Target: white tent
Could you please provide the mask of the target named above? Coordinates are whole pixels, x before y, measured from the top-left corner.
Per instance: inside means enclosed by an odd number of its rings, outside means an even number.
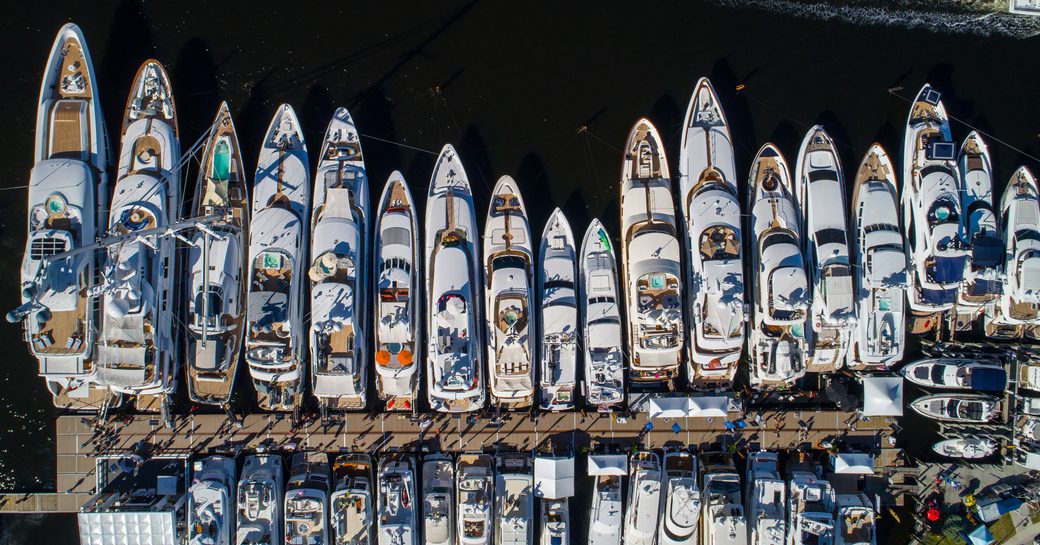
[[[862,379],[864,391],[863,396],[863,416],[903,416],[903,378],[899,376],[888,376],[886,377],[867,377]]]
[[[628,474],[628,458],[624,455],[589,455],[588,460],[588,475],[619,475],[623,476]]]
[[[874,474],[874,459],[872,455],[861,453],[838,453],[832,456],[832,461],[834,468],[834,473],[841,474]]]
[[[174,511],[152,512],[86,512],[78,514],[79,535],[81,545],[175,545],[183,542],[183,536],[178,534],[176,517]]]
[[[649,415],[651,419],[659,418],[708,417],[726,417],[730,399],[724,396],[704,396],[702,397],[652,397],[648,399]]]
[[[536,497],[542,497],[552,499],[560,499],[574,496],[574,457],[536,457],[534,463],[534,492]]]

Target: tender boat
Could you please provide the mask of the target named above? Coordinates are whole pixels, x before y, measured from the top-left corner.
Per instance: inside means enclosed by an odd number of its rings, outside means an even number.
[[[957,299],[968,258],[960,238],[962,208],[960,195],[963,188],[956,162],[956,146],[951,137],[948,117],[939,92],[926,84],[918,94],[910,110],[904,140],[902,205],[905,249],[908,259],[908,303],[919,323],[912,329],[917,333],[938,327],[941,321],[934,315],[951,309]]]
[[[537,292],[540,296],[540,335],[541,347],[539,377],[539,405],[542,410],[551,411],[568,410],[574,407],[574,393],[577,376],[578,326],[578,299],[576,290],[577,272],[577,251],[571,227],[562,211],[558,207],[550,216],[542,235],[539,256],[540,269]]]
[[[93,358],[97,317],[95,295],[90,288],[95,275],[95,253],[86,248],[93,244],[107,222],[108,208],[108,172],[111,154],[92,63],[83,35],[78,26],[69,22],[61,28],[51,48],[41,85],[37,114],[34,163],[29,180],[27,237],[20,278],[21,305],[6,316],[9,322],[23,321],[24,335],[31,353],[39,362],[39,374],[44,378],[58,408],[98,410],[108,397],[108,388],[97,385]],[[77,251],[58,260],[52,256]]]
[[[237,545],[280,545],[284,543],[282,536],[282,520],[285,485],[284,461],[279,454],[255,454],[246,457],[243,465],[241,478],[237,485],[237,517],[236,540]]]
[[[233,532],[235,528],[235,509],[232,503],[231,492],[236,486],[236,467],[234,459],[226,456],[213,455],[194,462],[192,482],[188,492],[189,496],[187,509],[188,541],[189,545],[231,545]]]
[[[456,465],[456,498],[458,503],[457,514],[457,533],[459,545],[487,545],[491,543],[493,520],[494,485],[495,481],[491,456],[484,454],[467,454],[459,454]]]
[[[655,452],[643,450],[633,453],[630,458],[629,468],[630,476],[624,531],[624,545],[653,545],[656,540],[661,501],[661,492],[662,476],[660,458]]]
[[[337,456],[332,466],[333,482],[333,491],[330,498],[330,525],[332,542],[336,545],[370,545],[374,543],[373,538],[375,527],[374,515],[375,511],[375,496],[373,488],[373,461],[370,455],[362,453],[351,453]]]
[[[745,483],[750,545],[784,545],[787,531],[786,514],[787,499],[786,482],[780,477],[778,456],[776,452],[760,451],[749,454],[747,473]]]
[[[958,162],[959,172],[964,186],[961,205],[964,212],[964,237],[970,249],[970,254],[964,274],[964,281],[958,294],[957,307],[959,329],[970,330],[972,322],[984,311],[985,307],[996,302],[1002,292],[1002,281],[1000,277],[1000,267],[1004,252],[1003,243],[998,226],[998,220],[993,205],[993,179],[991,159],[988,147],[977,131],[972,131],[961,145]]]
[[[579,293],[582,321],[582,338],[584,342],[584,372],[583,393],[587,405],[600,411],[609,411],[623,401],[624,387],[622,325],[618,303],[620,299],[618,291],[617,264],[610,237],[598,219],[593,219],[583,238],[579,271]]]
[[[418,219],[416,214],[415,203],[408,185],[400,172],[394,170],[384,187],[375,221],[375,236],[374,299],[376,323],[374,330],[376,390],[389,411],[412,411],[418,392],[421,358],[417,357],[421,347],[420,337],[422,313],[421,262]]]
[[[488,362],[491,403],[500,408],[519,409],[531,407],[534,396],[534,363],[536,348],[534,332],[538,331],[532,294],[534,290],[533,273],[534,256],[527,213],[516,182],[510,176],[502,176],[494,188],[485,225],[483,243],[484,285]]]
[[[622,455],[589,455],[589,474],[594,480],[589,514],[588,545],[621,545],[623,519],[622,490],[622,477],[628,473],[625,469],[628,460]]]
[[[215,405],[228,405],[237,373],[240,351],[243,343],[247,282],[241,277],[248,269],[245,241],[249,226],[249,200],[246,176],[237,136],[227,104],[222,102],[211,129],[201,163],[191,216],[209,218],[194,231],[188,252],[189,296],[187,319],[188,330],[186,351],[189,395],[193,402]]]
[[[329,513],[330,476],[328,463],[324,453],[316,452],[300,452],[293,456],[291,464],[291,476],[286,489],[284,514],[285,518],[285,544],[290,545],[317,545],[329,543],[329,533],[327,525]]]
[[[322,410],[358,410],[365,408],[368,376],[368,277],[370,253],[369,240],[369,194],[367,174],[356,125],[346,108],[337,108],[327,129],[319,158],[312,202],[310,246],[310,326],[311,388]]]
[[[752,165],[749,177],[751,184],[748,207],[751,211],[751,277],[755,290],[753,320],[750,336],[750,382],[752,387],[764,389],[790,386],[804,375],[806,344],[804,331],[809,303],[809,296],[801,229],[801,221],[791,189],[788,166],[779,150],[773,144],[765,144],[758,152]]]
[[[684,335],[679,235],[671,189],[670,175],[663,143],[657,130],[646,118],[637,121],[627,138],[620,188],[622,247],[622,274],[627,312],[626,326],[630,354],[629,377],[634,386],[674,388],[682,357]]]
[[[425,545],[454,545],[456,524],[454,491],[455,485],[454,467],[450,458],[443,454],[434,454],[425,457],[422,467],[422,486],[423,532]]]
[[[846,218],[845,180],[837,150],[832,139],[820,125],[810,128],[801,145],[794,173],[795,193],[802,220],[805,254],[812,286],[810,296],[811,303],[807,326],[805,330],[808,350],[805,359],[807,372],[833,372],[843,365],[856,319],[848,228]]]
[[[741,494],[740,478],[736,471],[730,453],[701,453],[700,464],[703,496],[700,534],[702,545],[748,545],[748,532]]]
[[[841,494],[837,496],[837,522],[839,529],[836,535],[835,545],[876,545],[876,513],[872,504],[863,493],[857,494]]]
[[[987,335],[994,338],[1020,338],[1040,327],[1040,208],[1037,182],[1028,167],[1020,167],[1012,176],[1002,196],[1000,211],[1005,251],[1002,266],[1002,271],[1005,279],[1003,292],[996,303],[986,308],[984,322]]]
[[[686,113],[678,167],[681,198],[680,205],[686,230],[688,305],[687,311],[690,327],[688,374],[695,387],[725,386],[732,381],[738,367],[745,339],[745,315],[741,211],[733,145],[725,115],[714,89],[707,78],[701,78],[696,85]]]
[[[997,360],[958,358],[931,358],[912,362],[899,371],[909,381],[924,387],[947,389],[1002,392],[1007,384],[1007,373],[1002,364]]]
[[[921,397],[911,402],[910,406],[917,412],[926,417],[942,421],[968,423],[985,423],[995,420],[999,415],[999,400],[995,397],[983,394],[938,394]]]
[[[540,545],[571,545],[571,534],[569,504],[567,499],[546,499],[541,500]]]
[[[820,545],[834,543],[835,535],[835,521],[836,495],[830,483],[818,477],[815,473],[805,470],[793,470],[790,475],[788,485],[788,545]]]
[[[699,543],[699,524],[702,507],[701,493],[697,480],[696,458],[686,450],[670,450],[665,452],[663,459],[664,473],[660,522],[658,528],[657,541],[658,545],[694,545]]]
[[[168,409],[168,397],[176,388],[180,365],[178,358],[181,338],[179,292],[174,283],[178,266],[176,239],[172,234],[182,203],[180,169],[181,158],[175,107],[169,78],[161,64],[151,59],[142,65],[134,78],[123,119],[122,145],[109,218],[108,236],[121,241],[105,248],[102,268],[101,324],[96,357],[97,381],[119,394],[137,396],[137,407],[142,410]]]
[[[898,188],[893,164],[883,148],[875,143],[868,150],[856,173],[852,204],[852,237],[857,275],[856,305],[859,319],[853,332],[846,365],[853,370],[885,368],[893,366],[902,360],[905,343],[904,307],[906,280],[906,261],[900,224]]]
[[[246,323],[245,358],[262,410],[291,411],[300,406],[303,392],[302,383],[306,339],[305,322],[305,260],[301,259],[307,247],[308,219],[311,193],[307,149],[299,122],[291,106],[283,104],[277,110],[267,130],[260,153],[253,186],[249,246],[248,310]]]
[[[394,453],[380,457],[378,477],[378,495],[379,501],[378,518],[378,545],[414,545],[417,541],[417,508],[415,502],[415,458],[408,454]]]
[[[937,442],[932,447],[935,452],[942,456],[950,458],[959,458],[971,460],[986,458],[996,453],[999,447],[996,441],[990,438],[982,437],[964,437],[962,438],[952,438]]]
[[[534,482],[531,457],[526,453],[502,453],[497,456],[495,495],[495,519],[494,540],[496,545],[534,545],[535,520],[534,503]]]
[[[425,248],[427,355],[429,370],[427,374],[427,395],[432,410],[455,413],[474,411],[483,408],[485,403],[485,385],[483,365],[482,307],[478,289],[481,284],[479,265],[479,240],[472,192],[460,159],[451,145],[444,145],[434,167],[426,206],[425,229]]]

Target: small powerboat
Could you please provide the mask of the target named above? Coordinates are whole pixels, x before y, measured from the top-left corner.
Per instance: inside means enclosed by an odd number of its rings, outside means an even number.
[[[994,420],[998,417],[999,401],[996,397],[982,394],[936,394],[918,398],[910,404],[915,411],[926,417],[942,421],[968,423],[986,423]]]
[[[992,360],[957,358],[932,358],[912,362],[899,371],[908,381],[924,387],[995,392],[1003,391],[1007,383],[1007,372],[999,362]]]
[[[958,458],[972,460],[984,458],[991,456],[997,452],[998,444],[993,439],[987,438],[968,437],[964,438],[956,438],[948,439],[935,443],[932,448],[937,453],[945,457],[952,458]]]

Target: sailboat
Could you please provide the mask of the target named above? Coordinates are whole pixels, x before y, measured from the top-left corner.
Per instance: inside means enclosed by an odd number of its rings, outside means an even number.
[[[688,302],[687,313],[690,324],[688,375],[695,387],[726,386],[732,381],[738,367],[745,339],[745,316],[743,258],[741,228],[742,222],[733,146],[728,124],[715,91],[707,78],[701,78],[696,85],[686,113],[678,166],[682,213],[686,237]]]
[[[319,158],[312,202],[310,247],[310,343],[312,392],[323,410],[360,410],[366,406],[368,353],[368,309],[369,211],[368,180],[358,133],[353,120],[346,108],[337,108],[327,129]]]
[[[194,462],[192,470],[192,484],[188,491],[189,498],[187,504],[188,545],[231,545],[234,531],[236,510],[232,504],[232,492],[237,481],[236,468],[234,459],[226,456],[213,455]]]
[[[188,288],[189,302],[187,317],[188,330],[186,351],[189,395],[193,402],[225,406],[229,403],[238,368],[239,356],[243,341],[247,282],[242,277],[248,266],[244,245],[249,225],[248,191],[239,143],[227,104],[222,102],[212,127],[201,163],[191,216],[212,218],[195,230],[188,253]]]
[[[858,320],[852,334],[851,345],[845,365],[854,370],[865,370],[890,367],[902,360],[905,343],[904,309],[906,278],[906,258],[903,248],[903,236],[900,228],[899,197],[893,164],[883,148],[875,143],[869,148],[856,173],[852,202],[852,247],[857,270],[856,297]]]
[[[414,455],[400,453],[395,453],[380,457],[378,477],[379,504],[378,515],[378,545],[415,545],[417,541],[417,507],[415,503],[416,471]]]
[[[291,464],[291,476],[286,489],[284,510],[285,544],[328,544],[329,533],[328,528],[330,481],[329,466],[325,454],[318,452],[299,452],[293,456]]]
[[[620,316],[617,266],[614,251],[608,234],[598,219],[593,219],[582,240],[579,267],[579,296],[582,320],[582,337],[584,341],[584,368],[583,391],[587,405],[602,412],[609,411],[623,401],[624,386],[622,338],[622,324]]]
[[[375,528],[374,464],[371,456],[363,453],[350,453],[337,456],[332,466],[333,490],[330,499],[330,521],[331,537],[335,545],[372,545]]]
[[[427,393],[430,406],[435,411],[458,413],[480,410],[485,404],[485,385],[482,352],[483,348],[481,303],[478,290],[481,284],[479,243],[472,191],[460,159],[451,145],[445,145],[435,163],[427,199],[425,225],[425,289],[426,297],[427,357],[430,368],[427,374]]]
[[[254,454],[246,457],[243,465],[241,477],[237,485],[237,525],[235,534],[237,545],[282,545],[282,517],[285,486],[284,461],[279,454]]]
[[[700,454],[702,509],[700,534],[702,545],[748,545],[747,521],[745,516],[741,494],[740,476],[736,473],[731,453],[711,452]]]
[[[376,389],[388,411],[412,411],[416,399],[421,366],[420,350],[421,346],[420,336],[422,315],[421,262],[418,221],[413,198],[408,185],[400,172],[394,171],[387,181],[380,199],[373,231],[375,235],[374,302],[376,323],[373,329],[375,353]]]
[[[794,174],[795,195],[801,216],[805,252],[812,286],[810,311],[805,329],[808,350],[805,358],[806,370],[813,372],[833,372],[843,365],[856,318],[845,199],[843,172],[834,142],[822,127],[818,125],[810,128],[801,145]]]
[[[90,288],[95,276],[95,253],[88,249],[108,221],[108,170],[111,154],[92,63],[83,34],[75,24],[69,23],[61,28],[51,48],[41,84],[37,115],[34,163],[29,179],[27,236],[20,278],[21,306],[6,315],[9,322],[22,321],[29,350],[39,363],[39,371],[59,408],[99,410],[109,396],[108,388],[98,384],[93,360],[97,323],[95,295]],[[77,249],[84,250],[56,259],[52,257]]]
[[[784,545],[787,531],[786,514],[786,483],[779,475],[779,458],[776,452],[760,451],[749,454],[747,476],[745,480],[748,523],[750,535],[749,545]]]
[[[458,528],[456,534],[461,545],[490,545],[491,537],[494,520],[493,514],[494,488],[495,483],[491,455],[467,453],[459,455],[456,464],[456,498],[459,506],[456,512]]]
[[[959,173],[964,187],[961,206],[964,213],[964,234],[970,253],[964,274],[964,280],[958,293],[957,304],[958,323],[959,329],[970,330],[975,319],[984,312],[986,306],[995,304],[1002,290],[1002,282],[999,276],[1004,250],[993,202],[993,178],[991,158],[987,145],[977,131],[972,131],[962,144],[958,158]]]
[[[534,545],[535,522],[534,503],[534,480],[532,472],[532,460],[528,453],[510,453],[500,453],[496,458],[495,517],[494,541],[496,545]]]
[[[305,260],[301,259],[307,247],[308,217],[311,193],[307,150],[301,127],[291,106],[284,104],[278,107],[264,137],[253,186],[248,259],[249,267],[245,351],[245,358],[262,410],[290,411],[300,406],[303,392],[302,379],[305,363]]]
[[[838,494],[837,499],[837,522],[839,530],[836,534],[835,545],[876,545],[876,523],[877,515],[872,504],[863,493],[856,494]]]
[[[792,192],[787,164],[777,147],[767,143],[758,152],[750,170],[752,190],[749,194],[749,208],[751,212],[751,279],[755,287],[753,321],[750,337],[750,384],[756,388],[789,387],[805,374],[806,344],[804,330],[808,308],[808,286],[802,240],[801,221]]]
[[[575,400],[574,394],[577,377],[578,330],[577,263],[577,251],[571,227],[562,211],[557,207],[549,218],[543,232],[539,254],[540,271],[537,292],[540,296],[540,334],[539,405],[542,410],[551,411],[567,410],[573,408]]]
[[[633,386],[673,389],[679,374],[684,338],[679,234],[671,188],[671,181],[663,143],[657,130],[646,118],[637,121],[627,137],[620,188],[621,258],[622,276],[627,312],[627,334],[630,353],[629,376]]]
[[[444,454],[434,454],[425,457],[422,466],[422,488],[423,534],[426,545],[455,545],[456,515],[454,494],[455,484],[454,466],[450,457]]]
[[[699,543],[699,525],[702,506],[701,492],[697,480],[697,466],[696,459],[690,452],[683,450],[666,450],[663,458],[664,472],[660,520],[656,542],[661,545],[695,545]]]
[[[623,535],[625,545],[653,545],[656,541],[656,535],[659,519],[661,500],[661,484],[662,478],[660,458],[654,451],[642,450],[631,454],[629,465],[629,487]]]
[[[123,119],[122,144],[107,233],[111,237],[126,237],[125,241],[106,247],[102,261],[101,323],[96,362],[98,382],[120,394],[137,396],[137,407],[141,410],[159,409],[167,403],[166,397],[175,391],[180,365],[177,360],[181,334],[178,293],[173,281],[178,267],[176,240],[170,231],[181,207],[180,150],[175,108],[169,79],[161,64],[151,59],[142,65],[134,78]]]
[[[1002,195],[1000,211],[1005,252],[1002,262],[1002,271],[1005,278],[1003,291],[996,303],[985,308],[984,325],[987,336],[994,338],[1012,339],[1026,336],[1037,337],[1033,332],[1040,326],[1040,203],[1037,182],[1030,170],[1023,166],[1016,170]]]

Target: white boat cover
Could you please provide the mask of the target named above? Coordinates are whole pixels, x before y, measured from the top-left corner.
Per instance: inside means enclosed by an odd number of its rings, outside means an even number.
[[[697,397],[649,397],[648,402],[648,410],[650,419],[661,418],[673,418],[696,417],[706,418],[711,417],[726,417],[730,399],[724,396],[699,396]]]
[[[120,512],[78,513],[78,522],[81,545],[176,545],[182,542],[176,531],[177,521],[171,505],[171,510],[163,512]]]
[[[874,474],[874,457],[868,454],[862,453],[843,453],[839,452],[831,456],[835,474]]]
[[[628,475],[628,458],[624,455],[589,455],[588,460],[588,475],[613,475],[624,476]]]
[[[552,499],[559,499],[571,497],[575,495],[574,478],[574,456],[566,457],[536,457],[534,461],[534,496]]]
[[[863,396],[863,406],[862,413],[866,416],[903,416],[903,378],[899,376],[888,376],[886,377],[866,377],[862,379],[864,391]]]

